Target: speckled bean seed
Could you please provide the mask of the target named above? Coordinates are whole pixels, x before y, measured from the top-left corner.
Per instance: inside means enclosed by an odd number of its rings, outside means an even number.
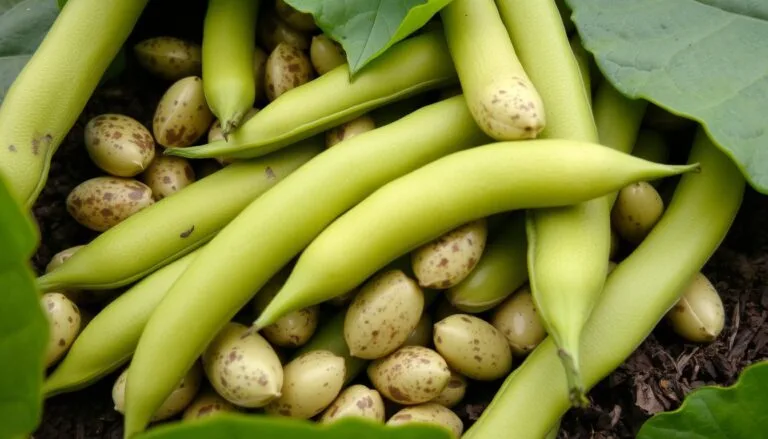
[[[273,101],[284,93],[305,83],[309,82],[312,78],[312,68],[309,60],[306,54],[292,45],[285,43],[280,43],[272,52],[267,59],[265,75],[266,94],[269,101]]]
[[[621,189],[611,212],[611,220],[613,227],[621,237],[633,244],[639,244],[652,229],[661,217],[664,209],[664,204],[660,195],[650,183],[641,181],[629,185]]]
[[[463,424],[460,418],[451,410],[439,404],[433,403],[427,403],[404,408],[391,416],[385,425],[395,426],[410,423],[424,423],[433,424],[447,429],[454,439],[459,439],[463,432]]]
[[[196,76],[189,76],[179,80],[169,87],[158,103],[153,120],[153,132],[157,143],[165,147],[184,147],[192,145],[207,131],[214,118],[213,114],[207,104],[204,93],[202,79]]]
[[[184,411],[194,399],[200,388],[202,380],[202,369],[199,362],[195,362],[173,391],[166,399],[153,415],[151,419],[152,422],[168,419]],[[120,413],[124,413],[125,401],[125,391],[127,379],[128,367],[119,375],[112,389],[112,397],[115,410]]]
[[[238,323],[230,322],[225,326],[208,346],[201,358],[206,376],[216,392],[228,401],[240,407],[253,408],[262,407],[279,397],[284,380],[283,369],[279,358],[273,348],[261,335]]]
[[[67,209],[70,214],[78,223],[95,231],[102,232],[114,226],[135,213],[153,204],[152,191],[148,186],[134,179],[114,177],[95,177],[80,184],[71,191],[66,200]]]
[[[200,75],[202,64],[202,50],[200,45],[174,37],[164,36],[159,36],[143,40],[134,46],[133,50],[139,64],[148,71],[162,79],[174,81],[187,76]]]
[[[368,115],[362,115],[352,120],[335,127],[326,132],[326,147],[328,148],[341,142],[368,131],[375,129],[375,121]]]
[[[311,63],[318,75],[322,75],[347,62],[345,56],[344,52],[340,45],[328,37],[324,34],[320,34],[312,37],[310,49],[310,57]]]
[[[185,410],[182,417],[183,421],[189,421],[209,417],[224,412],[236,412],[240,411],[237,406],[232,404],[223,398],[214,391],[210,390],[206,390],[198,395],[194,400]]]
[[[459,283],[475,268],[484,250],[487,236],[487,222],[485,218],[465,224],[422,246],[412,252],[412,267],[421,287],[444,289],[449,288]]]
[[[285,380],[281,396],[265,407],[265,411],[269,414],[305,419],[310,418],[320,413],[330,405],[339,394],[343,387],[345,372],[345,362],[343,358],[325,350],[316,350],[300,355],[284,366]]]
[[[261,334],[273,345],[284,347],[294,348],[304,345],[312,336],[317,328],[319,317],[319,306],[313,306],[288,313],[273,324],[262,329]],[[274,297],[283,285],[289,273],[288,266],[273,276],[259,291],[253,302],[255,314],[259,315]]]
[[[278,16],[288,25],[297,30],[305,32],[310,32],[317,29],[313,16],[311,14],[302,12],[295,9],[289,5],[283,0],[276,0],[275,6],[275,10]]]
[[[429,402],[440,404],[448,408],[451,408],[459,404],[466,394],[467,384],[466,378],[460,374],[452,370],[450,379],[448,383],[441,393],[435,398]]]
[[[365,359],[376,359],[387,355],[394,351],[405,342],[418,323],[424,307],[424,294],[417,284],[400,270],[396,269],[379,273],[364,284],[350,305],[345,317],[344,336],[352,356]]]
[[[466,314],[456,314],[437,322],[434,326],[434,341],[436,349],[452,369],[470,378],[478,380],[493,380],[501,378],[508,374],[512,366],[512,353],[506,338],[495,328],[489,323],[475,316]]]
[[[370,419],[378,422],[383,423],[385,418],[385,405],[379,392],[360,384],[355,384],[342,391],[336,399],[323,413],[318,422],[322,424],[328,424],[347,417],[358,417]]]
[[[131,117],[119,114],[102,114],[91,119],[86,125],[84,132],[85,149],[92,161],[102,170],[114,176],[123,177],[133,177],[146,169],[155,157],[155,143],[152,135],[146,127]]]
[[[179,191],[195,181],[195,176],[194,171],[189,161],[180,157],[170,156],[158,156],[147,169],[143,175],[144,182],[151,188],[154,200],[158,201]]]
[[[45,358],[45,362],[46,368],[57,361],[65,354],[76,338],[81,329],[81,317],[79,309],[75,304],[62,293],[45,293],[41,298],[41,303],[49,324],[49,338]]]
[[[536,311],[534,302],[528,285],[525,285],[499,305],[495,310],[491,318],[491,324],[506,337],[512,350],[513,355],[527,355],[545,338],[547,334],[540,317]]]
[[[376,389],[385,397],[394,402],[405,405],[412,405],[426,402],[438,396],[446,386],[450,379],[451,372],[445,359],[434,350],[419,346],[405,346],[385,357],[374,361],[368,366],[367,374]]]
[[[676,333],[691,342],[706,343],[714,341],[722,331],[725,323],[725,315],[722,301],[717,291],[710,281],[701,273],[697,273],[676,304],[667,314],[666,318]]]

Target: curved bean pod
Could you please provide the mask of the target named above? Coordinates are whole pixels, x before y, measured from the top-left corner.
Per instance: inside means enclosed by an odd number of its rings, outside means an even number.
[[[394,45],[351,80],[346,63],[311,81],[287,92],[265,107],[230,135],[229,139],[198,146],[182,148],[168,148],[164,153],[191,158],[206,158],[219,157],[248,158],[263,155],[353,119],[385,104],[403,99],[425,91],[455,83],[457,79],[447,47],[441,32],[431,32],[404,40]]]
[[[134,281],[187,253],[207,241],[255,199],[323,150],[323,138],[312,138],[284,151],[255,160],[235,163],[186,187],[182,190],[133,215],[87,244],[58,268],[38,278],[37,285],[42,291],[76,288],[92,290],[116,288]]]
[[[199,250],[189,254],[154,272],[129,289],[99,312],[83,330],[64,358],[43,383],[43,392],[46,398],[65,392],[75,391],[90,384],[114,371],[127,362],[133,353],[145,324],[172,284],[190,264]]]
[[[386,183],[447,154],[488,140],[473,120],[462,98],[457,97],[428,106],[386,126],[358,135],[323,152],[274,188],[255,200],[211,241],[174,285],[147,324],[131,363],[125,422],[128,437],[144,429],[153,412],[157,409],[212,338],[250,299],[267,281],[301,251],[334,219]],[[170,352],[174,353],[172,361],[167,361],[161,371],[156,368],[157,357]],[[215,306],[211,306],[211,292],[220,289],[223,284],[227,285],[216,297]]]
[[[535,138],[542,130],[546,123],[545,107],[535,85],[531,82],[515,51],[493,0],[453,0],[440,10],[445,37],[460,80],[462,90],[473,116],[481,128],[491,137],[497,140],[511,140]]]
[[[590,389],[614,370],[638,347],[677,300],[691,280],[716,250],[726,235],[739,209],[746,185],[744,178],[734,163],[712,143],[700,130],[689,157],[689,163],[699,163],[706,172],[684,175],[664,216],[639,247],[614,269],[607,280],[601,297],[584,329],[581,344],[581,367],[586,388]],[[519,438],[541,438],[571,406],[567,394],[567,385],[553,340],[548,338],[509,376],[479,419],[465,434],[466,439],[502,439],[512,427]]]
[[[255,328],[263,328],[289,312],[330,299],[353,289],[387,263],[458,226],[479,218],[510,210],[570,205],[600,196],[624,186],[629,182],[665,175],[673,175],[697,169],[696,165],[684,166],[660,165],[630,156],[593,143],[563,140],[538,139],[493,143],[454,153],[430,163],[385,185],[329,225],[303,252],[285,284],[254,324]]]
[[[526,282],[528,278],[528,270],[526,257],[527,251],[527,242],[525,226],[525,215],[520,212],[507,219],[498,235],[490,240],[481,259],[468,277],[458,284],[446,291],[446,296],[454,307],[465,312],[476,313],[487,311],[503,301],[507,297]]]
[[[13,197],[26,209],[33,205],[46,183],[52,157],[79,116],[108,67],[132,31],[148,0],[119,0],[108,2],[100,0],[79,0],[67,2],[41,43],[8,90],[0,107],[0,170]],[[94,35],[94,29],[104,30]]]
[[[245,115],[254,105],[256,90],[253,68],[254,48],[253,42],[256,35],[256,25],[260,0],[208,0],[204,23],[202,49],[202,78],[206,100],[214,115],[220,120],[223,138],[227,139],[231,131],[239,126]]]

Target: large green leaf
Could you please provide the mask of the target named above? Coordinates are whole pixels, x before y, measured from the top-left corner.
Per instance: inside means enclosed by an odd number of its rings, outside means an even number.
[[[768,73],[768,1],[758,0],[566,0],[573,11],[572,18],[582,39],[585,48],[594,54],[598,66],[608,80],[622,93],[633,98],[645,98],[672,112],[701,122],[710,136],[726,154],[734,160],[755,189],[768,194]]]
[[[40,43],[58,14],[58,7],[55,0],[0,0],[0,101],[2,101],[8,89],[15,78],[22,69]]]
[[[39,423],[42,405],[41,389],[44,372],[43,356],[48,337],[48,324],[39,302],[39,295],[35,287],[34,277],[28,262],[37,245],[38,235],[30,220],[13,200],[1,178],[0,180],[0,267],[0,438],[9,438],[31,433]]]
[[[326,0],[322,1],[312,0],[285,0],[289,5],[303,12],[311,13],[319,27],[327,34],[342,45],[346,53],[350,72],[353,75],[395,43],[403,39],[423,26],[443,7],[452,0]]]
[[[151,429],[136,439],[293,439],[310,437],[316,439],[450,439],[451,435],[443,428],[425,424],[410,424],[394,427],[373,423],[372,421],[358,418],[346,418],[328,425],[321,425],[307,421],[289,418],[225,413],[217,416],[200,419],[193,422],[173,423]]]
[[[681,407],[677,411],[659,413],[646,422],[638,433],[637,439],[752,439],[766,436],[768,432],[768,361],[763,361],[744,369],[737,383],[730,387],[720,387],[716,386],[700,388],[690,393],[685,399]]]

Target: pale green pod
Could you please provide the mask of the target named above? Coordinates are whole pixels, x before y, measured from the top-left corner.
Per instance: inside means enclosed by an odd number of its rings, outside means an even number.
[[[519,287],[525,283],[528,278],[527,261],[527,241],[525,229],[525,216],[521,213],[516,213],[505,220],[497,236],[491,238],[482,256],[477,265],[462,282],[448,289],[445,294],[452,305],[458,310],[470,313],[477,313],[487,311],[500,303]]]
[[[629,183],[659,176],[674,175],[699,169],[697,164],[676,166],[651,163],[594,143],[566,140],[541,139],[491,143],[445,156],[387,184],[339,217],[305,248],[283,288],[254,323],[257,328],[269,325],[286,313],[322,302],[352,289],[389,262],[469,221],[507,211],[571,205],[602,196]],[[559,178],[543,177],[539,169],[549,169],[548,174]]]
[[[253,44],[256,34],[256,26],[260,0],[208,0],[203,27],[202,62],[202,75],[205,98],[211,111],[221,122],[223,136],[227,138],[230,132],[240,126],[246,114],[254,106],[256,93],[254,71],[254,53]]]
[[[103,233],[90,242],[58,268],[37,279],[37,285],[43,291],[75,288],[92,289],[110,289],[128,284],[195,249],[207,241],[252,201],[309,160],[322,150],[322,145],[317,142],[308,141],[282,152],[255,160],[239,162],[194,183],[172,196],[164,199],[128,218],[108,231]],[[215,202],[215,209],[210,208]]]
[[[42,391],[46,398],[62,393],[78,390],[109,374],[126,363],[132,355],[147,320],[168,289],[194,258],[195,253],[191,253],[145,277],[102,309],[82,331],[63,359],[43,383]]]
[[[199,158],[225,156],[244,158],[263,155],[324,131],[387,104],[405,99],[432,89],[456,83],[456,74],[442,34],[438,31],[408,38],[394,45],[374,60],[351,81],[348,68],[345,64],[297,88],[296,92],[287,93],[269,104],[231,136],[228,142],[220,141],[196,147],[166,150],[168,154]],[[317,102],[323,105],[307,105],[307,102]]]

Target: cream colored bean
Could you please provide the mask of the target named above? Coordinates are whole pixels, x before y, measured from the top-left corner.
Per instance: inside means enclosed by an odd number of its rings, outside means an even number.
[[[722,301],[717,291],[708,278],[699,272],[691,282],[675,305],[667,314],[666,318],[676,333],[691,342],[706,343],[714,341],[723,330],[725,322],[725,314]]]
[[[279,43],[269,56],[266,62],[265,78],[266,90],[266,94],[269,101],[273,101],[286,92],[312,80],[312,68],[309,60],[306,54],[299,49],[287,43]]]
[[[310,49],[310,59],[313,66],[318,75],[322,75],[347,62],[344,52],[340,45],[324,34],[320,34],[312,37]]]
[[[467,386],[467,381],[465,377],[452,370],[449,382],[440,394],[430,402],[442,405],[448,408],[451,408],[459,404],[466,394]]]
[[[376,360],[369,365],[367,371],[368,376],[376,389],[385,397],[393,402],[405,405],[412,405],[426,402],[438,396],[449,382],[451,373],[445,360],[434,350],[419,346],[405,346],[386,357]]]
[[[457,314],[448,317],[434,324],[434,334],[433,339],[437,350],[452,369],[470,378],[478,380],[494,380],[504,377],[510,372],[512,364],[512,353],[506,338],[488,322],[469,314]]]
[[[149,130],[137,120],[125,115],[108,113],[94,117],[87,123],[84,130],[85,148],[92,161],[102,170],[114,176],[121,177],[132,177],[142,172],[148,167],[155,157],[155,142]]]
[[[536,310],[529,286],[525,285],[508,298],[496,308],[491,318],[491,324],[506,337],[514,355],[524,356],[531,352],[545,338],[547,334],[542,321]]]
[[[185,410],[182,417],[183,421],[188,421],[205,418],[224,412],[240,412],[238,408],[223,398],[214,391],[208,390],[199,394],[189,406]]]
[[[162,79],[174,81],[188,76],[201,74],[202,62],[202,49],[200,45],[186,40],[168,36],[159,36],[143,40],[134,46],[133,50],[138,63],[149,72]]]
[[[387,421],[386,425],[394,426],[412,423],[426,423],[436,425],[447,429],[454,439],[459,439],[463,432],[463,424],[460,418],[451,410],[439,404],[433,403],[427,403],[404,408],[396,413]]]
[[[45,366],[49,367],[63,357],[77,337],[81,329],[81,318],[80,311],[76,304],[62,293],[45,293],[40,299],[45,314],[48,321],[49,331],[49,337],[45,357]]]
[[[154,200],[158,201],[175,193],[181,190],[195,181],[195,175],[192,167],[188,160],[179,157],[169,156],[158,156],[152,163],[144,173],[143,178],[145,184],[151,188]]]
[[[182,412],[191,404],[198,392],[202,381],[203,372],[199,362],[195,362],[173,391],[156,411],[150,420],[154,422],[168,419]],[[112,391],[112,397],[114,405],[114,409],[119,413],[124,414],[125,400],[125,390],[129,368],[126,368],[118,377],[113,386]],[[161,362],[158,366],[162,367]]]
[[[613,227],[622,238],[634,244],[639,244],[647,235],[662,216],[664,209],[664,204],[661,197],[654,187],[645,181],[641,181],[627,186],[621,189],[611,212],[611,220]]]
[[[201,77],[189,76],[176,81],[163,95],[156,109],[153,120],[153,132],[157,143],[165,147],[184,147],[192,145],[205,134],[214,118],[205,98]]]
[[[153,204],[152,189],[135,179],[114,177],[95,177],[80,184],[71,191],[66,200],[67,210],[78,223],[94,231],[103,232],[118,224],[130,216]]]
[[[333,128],[326,132],[326,147],[329,148],[343,141],[372,130],[376,128],[374,120],[368,115],[362,115],[350,121]]]
[[[487,237],[487,220],[483,218],[458,227],[439,238],[420,247],[411,253],[413,270],[421,286],[427,288],[447,289],[459,283],[475,268],[484,250]]]
[[[355,384],[342,391],[336,399],[325,411],[320,418],[318,422],[322,424],[328,424],[343,418],[352,417],[357,417],[369,419],[378,422],[383,423],[385,419],[385,407],[381,396],[378,391],[369,388],[360,384]]]

